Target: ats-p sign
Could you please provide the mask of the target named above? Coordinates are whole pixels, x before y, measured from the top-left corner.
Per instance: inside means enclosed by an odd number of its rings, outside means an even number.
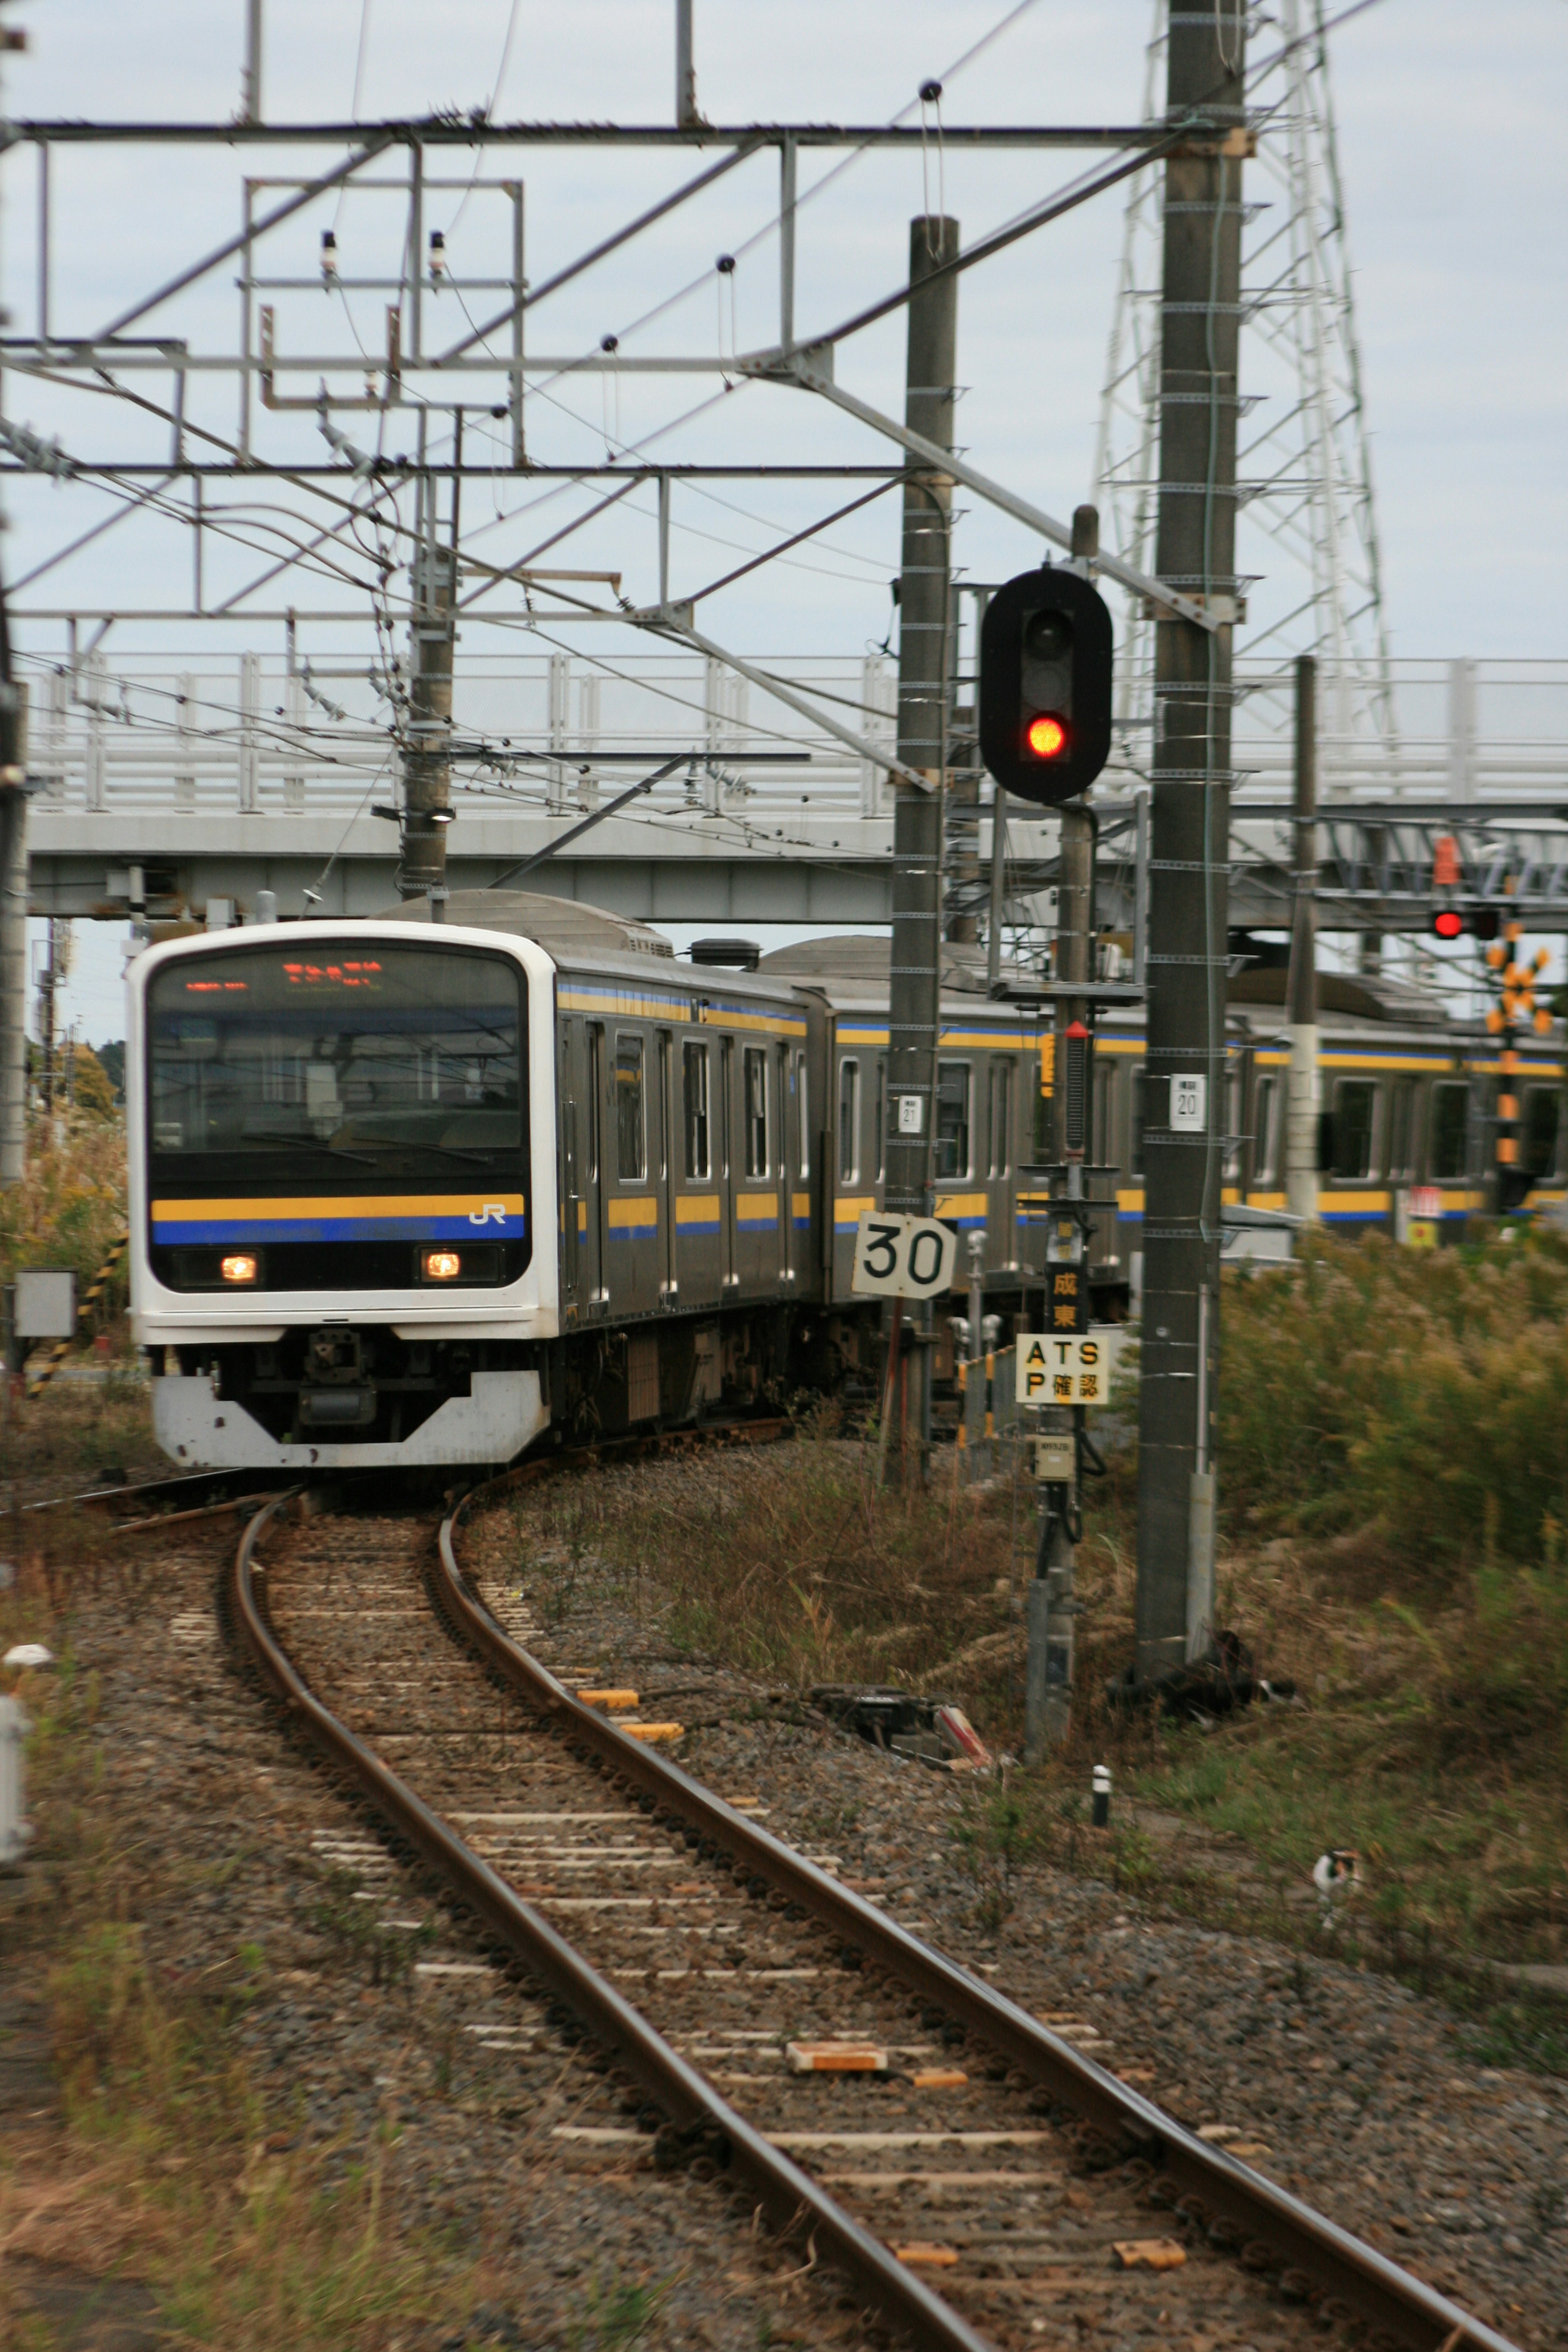
[[[1019,1335],[1016,1343],[1016,1402],[1026,1406],[1101,1405],[1106,1404],[1122,1335],[1121,1327],[1111,1326],[1072,1336]]]

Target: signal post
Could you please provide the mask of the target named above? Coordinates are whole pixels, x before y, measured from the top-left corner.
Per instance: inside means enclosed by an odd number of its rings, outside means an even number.
[[[1046,567],[1011,581],[989,601],[981,629],[980,751],[998,791],[1061,810],[1057,969],[1049,990],[1007,990],[1013,1002],[1050,1001],[1054,1009],[1055,1057],[1048,1163],[1025,1172],[1051,1189],[1039,1330],[1018,1343],[1018,1397],[1041,1410],[1034,1465],[1041,1496],[1039,1545],[1026,1603],[1026,1754],[1033,1761],[1068,1727],[1073,1675],[1076,1544],[1079,1538],[1079,1484],[1085,1446],[1083,1393],[1103,1397],[1104,1383],[1091,1370],[1087,1391],[1079,1349],[1089,1341],[1089,1241],[1095,1210],[1084,1190],[1092,1125],[1092,1017],[1100,987],[1093,975],[1095,820],[1080,796],[1102,769],[1110,749],[1112,641],[1110,613],[1084,574],[1096,549],[1098,518],[1088,507],[1074,516],[1074,567]]]

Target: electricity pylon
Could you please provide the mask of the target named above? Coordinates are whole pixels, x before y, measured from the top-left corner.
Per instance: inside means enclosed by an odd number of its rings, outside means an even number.
[[[1242,283],[1240,497],[1237,560],[1249,609],[1237,638],[1237,670],[1245,681],[1278,671],[1283,709],[1295,656],[1311,651],[1322,666],[1322,724],[1338,754],[1363,771],[1384,756],[1394,789],[1397,746],[1373,486],[1322,0],[1276,0],[1249,45],[1258,61],[1247,92],[1258,157],[1247,165]],[[1160,334],[1164,170],[1157,163],[1131,181],[1094,468],[1106,540],[1145,569],[1153,566],[1160,438]],[[1145,609],[1131,607],[1119,634],[1118,750],[1137,769],[1148,766],[1152,709],[1153,622]],[[1154,0],[1143,97],[1144,119],[1153,120],[1163,71],[1169,0]]]

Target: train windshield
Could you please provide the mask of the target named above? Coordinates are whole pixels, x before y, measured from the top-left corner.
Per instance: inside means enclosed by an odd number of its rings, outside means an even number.
[[[278,935],[268,946],[174,961],[153,978],[148,999],[149,1118],[151,1155],[164,1175],[264,1172],[345,1181],[354,1190],[373,1189],[388,1178],[438,1177],[449,1184],[466,1166],[476,1175],[516,1168],[523,1137],[523,976],[511,960],[477,950],[346,940],[296,948]]]

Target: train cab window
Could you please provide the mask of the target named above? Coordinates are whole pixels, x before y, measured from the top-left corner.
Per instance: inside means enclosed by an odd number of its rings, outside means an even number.
[[[1432,1089],[1431,1130],[1431,1176],[1437,1182],[1460,1181],[1467,1174],[1469,1088],[1465,1081],[1451,1081],[1436,1084]]]
[[[875,1164],[875,1181],[880,1182],[885,1175],[886,1107],[886,1061],[879,1058],[876,1066],[875,1100],[875,1119],[872,1157]]]
[[[647,1175],[647,1146],[644,1073],[644,1041],[642,1036],[621,1032],[616,1036],[615,1066],[616,1113],[618,1172],[621,1181],[643,1181]]]
[[[1283,1088],[1278,1076],[1266,1076],[1258,1078],[1254,1107],[1252,1184],[1258,1188],[1274,1185],[1279,1176],[1281,1114]]]
[[[766,1178],[770,1169],[770,1145],[767,1057],[764,1049],[746,1048],[743,1056],[743,1111],[745,1174],[750,1178]]]
[[[800,1179],[807,1179],[810,1173],[810,1133],[807,1062],[805,1052],[796,1052],[794,1065],[797,1125],[797,1166]]]
[[[967,1063],[938,1063],[935,1178],[941,1181],[967,1177],[971,1171],[971,1068]]]
[[[1375,1166],[1377,1086],[1373,1080],[1340,1079],[1335,1088],[1331,1174],[1341,1181],[1363,1181],[1372,1176]]]
[[[989,1172],[992,1180],[999,1180],[1008,1175],[1011,1166],[1011,1133],[1014,1068],[1010,1060],[998,1060],[993,1064],[990,1080]]]
[[[1561,1121],[1561,1097],[1557,1087],[1533,1087],[1525,1090],[1521,1140],[1521,1160],[1523,1171],[1534,1183],[1549,1179],[1557,1173]]]
[[[1388,1167],[1389,1177],[1395,1182],[1408,1181],[1415,1172],[1415,1089],[1414,1080],[1400,1080],[1394,1085],[1391,1095]]]
[[[838,1180],[841,1185],[855,1183],[859,1177],[861,1085],[860,1065],[858,1060],[847,1059],[840,1062],[838,1082],[837,1124]]]
[[[710,1108],[710,1055],[708,1045],[687,1043],[683,1054],[683,1098],[685,1138],[685,1172],[688,1181],[708,1181],[711,1175]]]
[[[1132,1071],[1130,1140],[1129,1172],[1134,1176],[1142,1176],[1143,1172],[1146,1108],[1146,1072],[1142,1066]]]

